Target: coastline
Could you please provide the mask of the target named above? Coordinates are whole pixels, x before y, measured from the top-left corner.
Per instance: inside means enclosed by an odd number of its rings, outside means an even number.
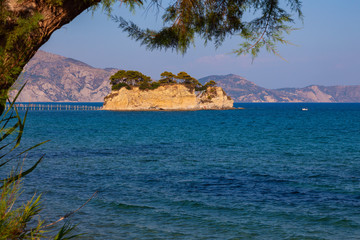
[[[104,109],[102,108],[99,110],[103,111],[107,111],[126,112],[176,112],[195,111],[209,111],[234,110],[242,110],[246,108],[240,107],[233,107],[231,108],[213,108],[205,109],[201,108],[197,109],[183,109],[185,108],[177,109],[122,109],[117,110],[115,109]]]

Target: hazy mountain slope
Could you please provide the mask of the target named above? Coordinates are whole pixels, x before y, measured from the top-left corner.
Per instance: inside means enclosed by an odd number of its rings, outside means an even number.
[[[230,74],[228,75],[215,75],[202,78],[199,81],[203,83],[214,80],[233,98],[235,102],[360,102],[360,85],[352,86],[320,86],[314,85],[303,88],[296,88],[268,89],[260,87],[254,83],[236,75]]]
[[[353,86],[333,86],[329,87],[319,86],[320,89],[324,92],[331,95],[333,98],[335,102],[360,102],[360,85],[355,85]]]
[[[323,86],[314,85],[301,88],[291,88],[277,89],[277,91],[283,92],[296,97],[305,102],[360,102],[360,85],[348,86]]]
[[[279,91],[268,89],[258,86],[252,82],[245,79],[239,76],[232,74],[222,76],[216,75],[201,78],[199,81],[203,83],[213,80],[217,82],[219,86],[223,88],[227,94],[233,98],[235,102],[291,102],[298,101],[297,97]]]
[[[55,102],[59,101],[68,102],[102,102],[104,98],[110,91],[109,77],[118,70],[114,69],[97,69],[77,60],[60,56],[42,51],[38,51],[31,61],[27,64],[21,77],[19,78],[15,87],[18,88],[23,82],[27,81],[27,85],[22,92],[18,101],[29,102]]]

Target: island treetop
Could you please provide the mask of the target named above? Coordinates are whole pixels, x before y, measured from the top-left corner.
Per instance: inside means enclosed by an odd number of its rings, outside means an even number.
[[[166,71],[160,74],[161,79],[157,81],[154,81],[149,77],[138,71],[128,70],[120,70],[114,74],[110,78],[110,83],[112,87],[112,90],[119,90],[124,87],[130,90],[133,86],[137,86],[141,90],[152,90],[157,88],[162,85],[177,84],[181,84],[187,87],[196,91],[206,91],[208,87],[212,87],[216,86],[216,82],[213,80],[211,80],[204,85],[203,85],[196,79],[191,76],[185,72],[180,72],[176,75],[171,72]]]

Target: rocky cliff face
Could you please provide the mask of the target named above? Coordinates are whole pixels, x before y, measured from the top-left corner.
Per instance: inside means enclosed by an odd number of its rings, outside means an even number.
[[[181,84],[173,84],[171,85],[165,85],[153,90],[140,90],[138,87],[134,87],[130,90],[123,88],[119,90],[111,92],[105,99],[103,109],[106,110],[132,111],[141,110],[190,110],[213,109],[229,109],[233,107],[233,100],[229,97],[226,94],[220,87],[216,87],[208,88],[206,92],[197,96],[194,91]]]
[[[16,83],[15,88],[19,88],[26,80],[27,84],[21,93],[18,102],[102,102],[105,96],[111,91],[109,77],[117,71],[116,69],[98,69],[76,60],[45,52],[39,51],[26,66],[22,74]],[[14,91],[9,95],[13,96],[17,93]]]
[[[302,88],[265,89],[237,75],[230,74],[228,75],[216,75],[203,78],[199,80],[202,84],[214,79],[218,84],[221,87],[237,102],[360,102],[360,85],[352,86],[322,86],[314,85]]]
[[[197,95],[197,104],[198,108],[203,109],[229,109],[233,108],[233,104],[234,102],[231,98],[231,97],[226,94],[224,90],[220,87],[208,87],[206,91],[201,93]]]

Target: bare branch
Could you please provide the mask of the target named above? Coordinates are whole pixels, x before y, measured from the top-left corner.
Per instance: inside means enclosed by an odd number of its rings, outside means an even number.
[[[58,220],[47,225],[42,227],[41,229],[47,228],[56,224],[59,222],[64,220],[77,212],[82,208],[92,199],[97,195],[97,190],[84,204],[77,209],[73,211],[72,211],[58,219]]]

